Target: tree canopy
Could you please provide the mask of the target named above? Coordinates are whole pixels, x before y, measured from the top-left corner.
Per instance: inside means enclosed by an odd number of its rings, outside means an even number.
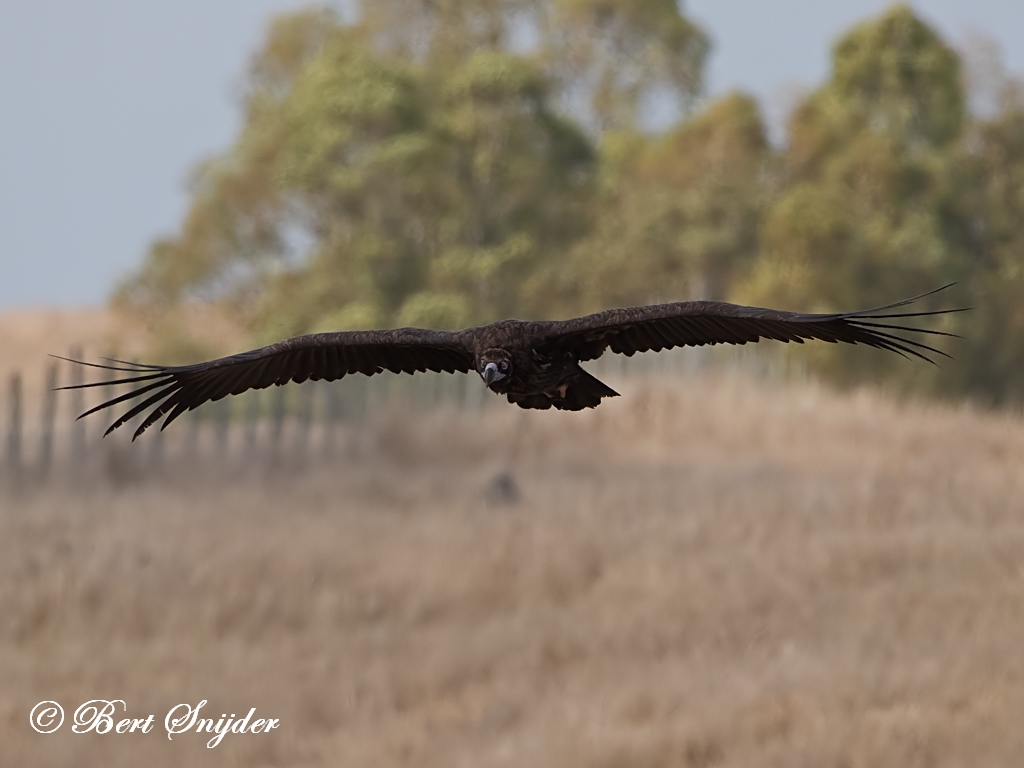
[[[895,297],[916,294],[956,279],[960,244],[948,184],[950,152],[961,131],[965,111],[959,63],[956,53],[907,8],[899,5],[879,19],[861,24],[838,41],[833,50],[833,77],[798,106],[789,120],[789,144],[783,155],[784,188],[765,214],[761,236],[762,255],[738,292],[747,300],[824,311],[834,307],[867,307]],[[875,375],[878,367],[900,363],[873,355],[837,355],[834,349],[822,348],[815,351],[844,377],[855,378],[859,372]]]
[[[360,4],[354,22],[325,10],[309,10],[275,19],[248,72],[243,129],[227,152],[202,164],[193,175],[191,206],[178,232],[154,243],[138,272],[119,288],[118,301],[168,319],[196,296],[230,305],[260,340],[317,330],[412,325],[449,329],[510,316],[555,317],[612,306],[694,297],[725,299],[811,312],[873,306],[958,280],[952,300],[977,306],[973,313],[950,317],[944,329],[969,337],[952,349],[960,360],[938,372],[823,345],[807,357],[814,368],[840,382],[884,375],[907,386],[998,401],[1019,400],[1024,386],[1024,319],[1018,299],[1024,284],[1024,101],[1013,79],[1003,76],[984,116],[967,107],[979,87],[962,56],[905,5],[851,28],[834,46],[831,77],[792,110],[783,147],[769,145],[757,102],[742,93],[702,101],[702,75],[710,41],[673,0],[377,0]],[[679,118],[663,132],[649,129],[652,104],[670,105]]]

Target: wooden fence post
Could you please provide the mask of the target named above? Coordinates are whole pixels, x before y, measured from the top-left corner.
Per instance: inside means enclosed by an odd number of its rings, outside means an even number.
[[[191,459],[197,456],[199,449],[199,432],[200,422],[198,411],[192,411],[186,410],[182,415],[186,423],[186,432],[184,438],[183,448],[185,455]]]
[[[298,393],[299,400],[295,454],[301,463],[305,463],[308,451],[309,437],[311,429],[315,395],[316,389],[311,384],[307,383],[298,387]]]
[[[161,422],[158,421],[151,426],[149,430],[149,439],[151,443],[150,450],[150,465],[158,470],[164,462],[165,446],[165,436],[164,432],[161,428]]]
[[[76,462],[82,462],[85,456],[86,448],[86,426],[84,421],[77,418],[85,411],[84,400],[84,389],[70,389],[71,427],[71,444],[70,449],[72,460]],[[72,364],[71,368],[70,385],[79,385],[84,383],[84,366]],[[73,360],[82,360],[82,354],[81,347],[72,347],[68,357]]]
[[[286,392],[283,386],[275,387],[273,397],[272,408],[271,451],[275,458],[279,455],[281,441],[286,408]]]
[[[369,408],[368,399],[368,384],[369,378],[361,374],[351,374],[348,378],[349,405],[348,413],[352,422],[357,423],[361,422],[364,418]]]
[[[20,373],[13,373],[10,382],[10,415],[7,448],[7,459],[9,470],[15,483],[19,480],[22,468],[22,385]]]
[[[141,412],[125,424],[125,437],[131,439],[134,435],[135,431],[145,418],[146,412]],[[144,396],[140,395],[128,400],[125,405],[126,412],[141,404],[144,400]],[[138,361],[134,358],[131,358],[130,363],[134,364]],[[132,454],[134,459],[136,454]]]
[[[112,399],[116,393],[116,387],[112,382],[116,376],[115,372],[111,370],[106,370],[104,374],[104,386],[100,387],[102,401],[106,401]],[[110,422],[101,416],[97,421],[97,427],[99,431],[99,438],[102,439]],[[104,411],[100,413],[108,413],[108,411]]]
[[[42,414],[39,467],[40,475],[44,477],[48,475],[52,463],[54,446],[53,444],[57,397],[57,380],[58,372],[57,365],[54,361],[50,366],[46,382],[46,388],[43,394],[44,398],[44,404]]]
[[[213,404],[213,408],[215,421],[215,442],[219,461],[223,462],[227,456],[230,419],[230,404],[226,396]]]
[[[244,396],[246,399],[244,415],[244,443],[246,455],[250,456],[254,455],[256,450],[257,432],[258,421],[260,416],[260,390],[250,390]]]
[[[342,416],[342,405],[339,390],[339,382],[322,382],[325,405],[324,409],[322,451],[323,457],[328,460],[333,457],[336,448],[338,424]]]
[[[460,412],[466,409],[467,394],[468,376],[457,374],[455,376],[456,380],[455,401],[456,407]]]

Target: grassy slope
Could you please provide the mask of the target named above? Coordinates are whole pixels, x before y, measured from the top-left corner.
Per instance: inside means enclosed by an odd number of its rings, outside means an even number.
[[[1024,746],[1024,499],[1024,424],[1017,418],[934,405],[900,404],[871,393],[837,395],[810,385],[765,388],[739,379],[699,378],[649,386],[626,381],[625,396],[583,415],[489,409],[481,415],[392,416],[365,426],[334,464],[302,477],[255,475],[248,484],[215,482],[208,473],[115,492],[99,483],[82,495],[59,489],[0,502],[0,740],[12,765],[579,766],[868,766],[1017,765]],[[37,735],[28,728],[28,710],[43,697],[72,706],[94,697],[126,699],[130,715],[157,714],[158,732],[120,736]],[[171,705],[204,699],[213,715],[257,709],[284,722],[273,736],[229,736],[212,752],[192,733],[168,741],[158,725]],[[494,506],[485,501],[488,478],[511,469],[523,494],[518,506]]]

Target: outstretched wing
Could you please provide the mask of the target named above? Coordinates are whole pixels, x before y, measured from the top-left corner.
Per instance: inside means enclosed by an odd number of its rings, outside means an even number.
[[[915,297],[873,309],[833,314],[804,314],[707,301],[696,301],[611,310],[565,321],[536,324],[541,341],[536,345],[539,349],[554,347],[569,349],[582,361],[596,359],[606,350],[631,356],[637,352],[654,351],[680,346],[698,346],[712,344],[744,344],[765,339],[802,343],[807,339],[867,345],[934,362],[928,355],[950,356],[940,350],[906,336],[908,332],[951,337],[955,334],[901,324],[907,318],[926,317],[964,311],[960,308],[909,312],[891,312],[950,287],[948,285]]]
[[[161,430],[186,410],[193,410],[203,403],[255,389],[311,379],[333,381],[353,372],[370,375],[384,371],[411,373],[419,371],[469,372],[474,366],[473,354],[457,333],[405,328],[390,330],[311,334],[288,339],[266,347],[193,365],[179,366],[152,366],[115,361],[120,365],[83,364],[129,374],[115,380],[63,387],[69,389],[126,384],[135,385],[129,392],[109,400],[82,414],[79,418],[141,396],[148,396],[118,418],[107,430],[106,435],[145,411],[150,410],[133,435],[133,440],[166,414]]]

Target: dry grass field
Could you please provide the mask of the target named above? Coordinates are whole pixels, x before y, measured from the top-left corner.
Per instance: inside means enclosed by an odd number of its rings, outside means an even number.
[[[753,766],[857,768],[1020,765],[1024,747],[1024,425],[1018,417],[938,404],[900,403],[873,392],[838,394],[811,384],[765,386],[737,376],[627,382],[626,395],[586,414],[534,413],[491,407],[479,413],[384,414],[349,432],[335,461],[302,474],[257,472],[220,482],[215,464],[117,489],[103,482],[74,480],[0,499],[0,764],[16,766],[507,766],[625,768]],[[126,700],[129,717],[157,716],[153,733],[113,735],[36,734],[29,726],[29,711],[40,699],[58,700],[69,711],[94,698]],[[176,703],[210,700],[205,714],[246,713],[282,720],[271,734],[229,734],[215,750],[193,732],[166,739],[162,717]],[[501,498],[492,480],[502,472],[514,477],[519,499]]]

